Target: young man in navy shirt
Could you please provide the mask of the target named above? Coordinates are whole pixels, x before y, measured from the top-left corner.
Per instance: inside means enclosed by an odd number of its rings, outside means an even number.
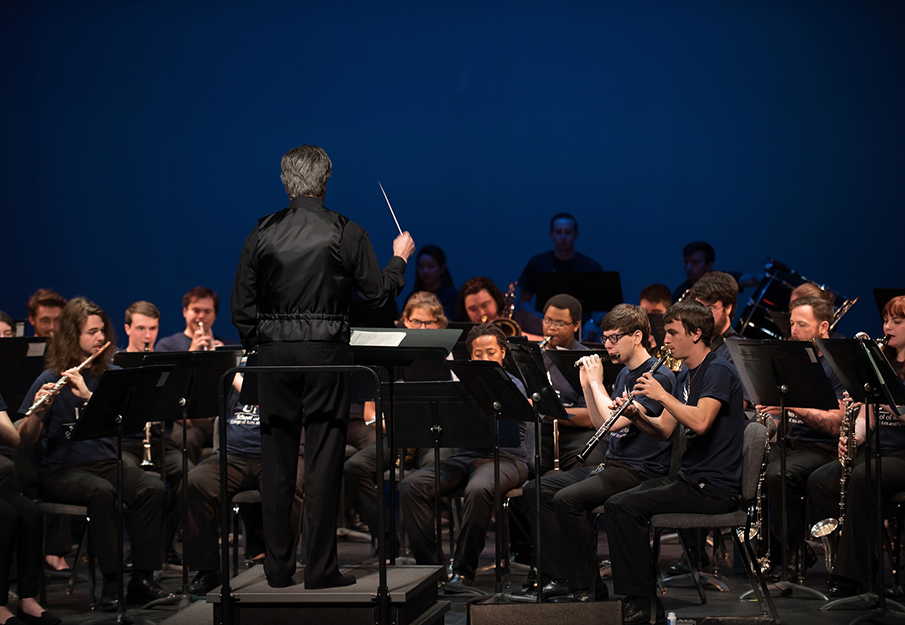
[[[605,470],[594,466],[577,468],[558,474],[544,476],[541,481],[542,570],[554,580],[543,589],[547,596],[563,595],[562,601],[589,601],[591,583],[596,582],[597,561],[592,549],[596,529],[588,515],[589,511],[605,503],[612,495],[634,487],[647,480],[667,475],[670,458],[671,442],[655,440],[644,434],[626,418],[620,418],[611,430]],[[640,376],[650,370],[656,360],[647,353],[650,328],[648,317],[643,308],[619,303],[602,321],[603,342],[613,363],[626,365],[618,374],[614,387],[614,395],[620,397],[631,390]],[[612,400],[604,385],[602,360],[595,354],[581,358],[581,382],[593,426],[598,429],[607,421]],[[640,396],[633,405],[654,418],[663,410],[660,403]],[[675,378],[670,370],[662,366],[655,375],[664,388],[671,389]],[[524,499],[533,506],[537,481],[526,484]],[[598,601],[606,598],[606,588],[600,584],[596,597]]]
[[[625,414],[642,431],[659,440],[668,440],[676,426],[683,427],[687,442],[679,473],[675,476],[646,481],[638,487],[611,497],[605,505],[615,593],[626,596],[623,603],[623,623],[630,624],[649,622],[652,595],[655,581],[649,537],[649,523],[653,515],[663,513],[727,513],[738,509],[741,480],[743,435],[745,420],[741,382],[733,365],[712,353],[709,346],[714,329],[712,312],[700,303],[693,301],[674,304],[664,316],[665,344],[671,348],[674,357],[685,361],[688,368],[680,372],[671,393],[647,372],[641,376],[633,389],[636,395],[659,402],[665,409],[657,419],[631,406]],[[662,605],[657,598],[656,622],[665,622]]]

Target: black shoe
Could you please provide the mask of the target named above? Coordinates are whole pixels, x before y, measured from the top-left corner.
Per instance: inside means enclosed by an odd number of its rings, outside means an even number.
[[[473,584],[475,578],[469,578],[456,572],[451,579],[445,584],[443,590],[447,593],[453,594],[463,592],[467,592]]]
[[[166,564],[172,569],[179,567],[180,571],[183,564],[183,560],[173,547],[168,547],[166,555]]]
[[[176,595],[167,591],[156,582],[152,576],[134,572],[127,588],[126,598],[128,603],[143,605],[159,599],[170,598]]]
[[[111,580],[106,580],[103,582],[99,606],[99,610],[108,611],[116,610],[121,599],[121,595],[119,589],[118,581],[115,578]]]
[[[564,580],[555,580],[551,581],[543,587],[543,598],[549,598],[567,595],[571,592],[567,584]]]
[[[549,602],[556,603],[567,603],[588,602],[592,601],[589,590],[587,589],[578,589],[564,595],[552,597]]]
[[[62,620],[46,611],[41,614],[41,616],[37,617],[27,614],[20,608],[19,608],[15,617],[6,620],[6,624],[14,625],[16,621],[12,619],[18,618],[20,622],[29,625],[61,625]]]
[[[649,596],[641,597],[626,597],[623,601],[623,625],[641,625],[650,621],[650,614],[651,600]],[[666,623],[665,612],[659,598],[656,598],[656,617],[655,622],[659,625]]]
[[[202,596],[207,594],[221,584],[221,576],[219,572],[215,571],[199,571],[188,586],[188,590],[189,594]]]
[[[686,575],[691,573],[691,569],[687,557],[683,554],[680,560],[675,564],[669,567],[666,572],[668,577]],[[706,553],[702,553],[701,560],[701,569],[703,570],[710,566],[710,561],[709,557]]]
[[[343,587],[355,584],[357,580],[353,575],[345,574],[341,574],[337,577],[329,578],[319,581],[310,581],[306,580],[305,584],[305,588],[310,590],[337,587]]]
[[[862,584],[854,580],[840,576],[833,575],[827,582],[828,590],[830,595],[836,597],[847,597],[857,595],[862,592]]]

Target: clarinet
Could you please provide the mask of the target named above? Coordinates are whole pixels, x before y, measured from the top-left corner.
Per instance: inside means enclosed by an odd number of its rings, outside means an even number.
[[[625,402],[614,411],[607,420],[595,433],[588,442],[582,452],[577,455],[578,461],[583,464],[602,438],[607,435],[617,421],[623,414],[636,397],[633,391],[628,396]],[[669,347],[665,345],[661,348],[661,354],[658,360],[651,368],[648,373],[653,376],[657,371],[671,355],[671,351]]]

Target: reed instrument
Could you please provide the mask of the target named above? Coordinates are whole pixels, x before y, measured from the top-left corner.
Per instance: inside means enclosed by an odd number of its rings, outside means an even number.
[[[584,450],[577,455],[577,460],[583,464],[602,438],[607,435],[617,421],[632,403],[636,396],[634,392],[629,394],[624,403],[611,413],[606,422],[598,429],[585,446]],[[648,372],[652,377],[671,355],[671,350],[668,345],[664,345],[661,350],[661,355]]]
[[[68,382],[69,378],[64,375],[56,382],[50,392],[39,399],[31,406],[25,414],[26,417],[30,417],[34,412],[53,397],[57,395]],[[97,351],[76,367],[74,371],[79,372],[90,364],[96,357],[102,353],[112,344],[109,340],[103,345]]]
[[[847,483],[852,472],[857,445],[854,439],[855,427],[855,421],[862,405],[854,402],[850,397],[846,397],[844,401],[845,411],[840,427],[840,438],[846,438],[846,453],[838,459],[842,467],[842,474],[840,480],[840,489],[839,519],[827,518],[817,522],[811,528],[810,532],[812,537],[821,539],[824,547],[826,568],[831,573],[834,568],[839,538],[842,534],[845,517],[846,495]]]
[[[509,286],[504,296],[504,304],[503,311],[500,312],[502,316],[490,322],[499,327],[503,332],[505,336],[522,336],[523,332],[520,326],[513,318],[516,307],[515,300],[515,293],[517,282],[512,282]],[[486,315],[481,318],[481,323],[488,323],[488,317]]]
[[[759,536],[763,536],[766,546],[765,554],[756,561],[762,575],[769,572],[772,566],[770,559],[771,554],[770,531],[764,532],[764,514],[766,503],[766,495],[765,482],[766,470],[769,458],[771,430],[770,425],[773,420],[772,415],[767,412],[759,411],[756,414],[756,421],[768,429],[768,436],[764,451],[762,464],[759,475],[755,497],[755,506],[754,511],[755,519],[748,533],[747,540],[750,541]],[[736,532],[739,540],[745,540],[744,530],[737,527]]]

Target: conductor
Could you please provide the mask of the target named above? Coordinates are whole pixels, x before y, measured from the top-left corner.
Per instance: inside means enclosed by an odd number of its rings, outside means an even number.
[[[231,298],[232,319],[246,348],[258,346],[259,365],[343,365],[352,363],[348,315],[353,286],[364,300],[379,306],[397,297],[403,287],[406,261],[416,247],[408,231],[399,235],[393,242],[393,256],[382,272],[366,230],[345,217],[326,208],[323,201],[333,165],[325,152],[317,146],[306,145],[289,150],[281,159],[281,178],[290,200],[289,207],[260,219],[247,238],[240,257]],[[262,463],[262,502],[266,551],[265,574],[271,588],[290,586],[295,572],[296,537],[290,522],[302,427],[305,431],[307,554],[305,588],[312,589],[352,585],[356,578],[339,572],[336,551],[336,526],[350,398],[349,374],[318,373],[301,375],[271,374],[259,376],[259,391]]]

